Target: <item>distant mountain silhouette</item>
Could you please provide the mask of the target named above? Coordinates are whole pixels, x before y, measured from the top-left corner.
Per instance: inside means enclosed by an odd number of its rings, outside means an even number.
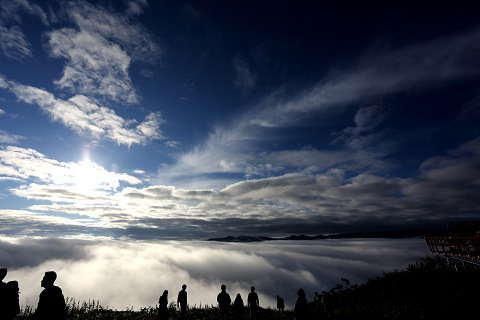
[[[276,238],[275,238],[259,236],[240,236],[236,237],[232,236],[226,236],[228,237],[216,238],[210,238],[206,240],[208,241],[229,242],[258,242],[263,241],[280,240]]]
[[[253,236],[231,236],[216,238],[210,238],[206,241],[229,242],[257,242],[266,241],[289,240],[311,240],[334,239],[364,238],[397,238],[418,237],[422,237],[433,230],[418,229],[420,230],[385,231],[371,232],[364,232],[342,233],[327,235],[293,235],[282,237]]]

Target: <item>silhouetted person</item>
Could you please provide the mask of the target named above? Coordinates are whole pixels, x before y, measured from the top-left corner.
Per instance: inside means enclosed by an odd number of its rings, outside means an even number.
[[[221,287],[221,291],[217,296],[217,301],[219,306],[220,316],[220,320],[224,320],[228,319],[228,310],[231,303],[231,299],[229,294],[226,291],[226,285],[222,284]]]
[[[3,267],[1,268],[0,269],[0,287],[6,284],[3,280],[6,276],[7,274],[7,268]]]
[[[19,301],[19,290],[17,281],[10,281],[6,283],[2,281],[7,276],[7,268],[0,268],[0,319],[5,320],[9,319],[13,319],[20,312]]]
[[[37,308],[34,315],[37,320],[61,320],[65,319],[65,302],[64,297],[62,291],[59,287],[55,286],[54,283],[57,277],[56,273],[52,271],[45,272],[45,274],[40,285],[45,289],[41,292]]]
[[[277,300],[277,308],[282,314],[284,311],[285,306],[284,299],[278,295],[276,296]]]
[[[307,320],[308,318],[308,305],[305,294],[304,290],[301,288],[297,291],[297,299],[295,303],[294,311],[295,319],[298,320]]]
[[[159,308],[158,312],[157,317],[158,320],[168,320],[169,318],[168,299],[168,290],[164,290],[163,294],[160,296],[159,301]]]
[[[251,290],[251,291],[248,295],[248,306],[250,309],[250,318],[253,320],[257,319],[257,315],[259,307],[259,301],[257,293],[256,294],[255,289],[252,285]]]
[[[187,294],[186,290],[187,286],[184,284],[183,286],[182,284],[182,289],[183,290],[179,291],[177,299],[177,307],[180,306],[180,319],[186,319],[187,299]]]
[[[8,305],[7,307],[6,296],[7,295],[6,288],[6,283],[4,282],[3,281],[7,274],[7,268],[0,268],[0,319],[2,319],[6,317],[7,311]]]
[[[0,316],[0,319],[15,319],[18,314],[20,313],[19,296],[19,290],[18,281],[10,281],[6,283],[6,289],[5,287],[6,295],[5,293],[6,310],[5,317]]]
[[[241,293],[238,293],[234,301],[234,311],[236,320],[239,320],[244,319],[245,308],[243,300],[240,294]]]

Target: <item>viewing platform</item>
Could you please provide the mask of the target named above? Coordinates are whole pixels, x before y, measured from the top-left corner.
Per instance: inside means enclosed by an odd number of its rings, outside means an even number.
[[[432,253],[442,255],[450,259],[454,259],[463,263],[467,263],[480,266],[480,231],[479,231],[472,235],[456,235],[456,234],[440,236],[426,236],[425,239],[427,245]]]

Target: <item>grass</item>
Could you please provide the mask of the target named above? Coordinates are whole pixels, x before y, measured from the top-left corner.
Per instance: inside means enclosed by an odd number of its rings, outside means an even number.
[[[70,298],[66,298],[66,320],[87,320],[156,320],[157,310],[155,307],[142,308],[139,312],[131,309],[121,311],[108,309],[101,306],[98,301],[93,300],[86,302],[80,302]],[[188,309],[188,320],[215,320],[219,318],[219,312],[217,307],[210,306],[200,307],[193,306]],[[286,311],[282,315],[276,310],[267,308],[262,310],[258,318],[263,320],[286,319],[292,319],[292,311]],[[25,307],[17,318],[18,320],[29,319],[33,319],[34,308],[29,307]],[[175,308],[175,304],[171,303],[169,307],[170,311],[170,319],[173,320],[179,319],[179,311]],[[232,309],[230,312],[230,319],[236,319]],[[247,308],[244,313],[247,314]]]

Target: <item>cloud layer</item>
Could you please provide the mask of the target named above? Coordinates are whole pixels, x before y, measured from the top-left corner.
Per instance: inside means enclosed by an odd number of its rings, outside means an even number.
[[[164,289],[170,290],[169,301],[175,301],[176,294],[184,282],[188,285],[189,305],[216,305],[216,296],[220,289],[220,284],[225,283],[232,297],[239,291],[245,299],[251,285],[255,286],[259,294],[261,307],[275,306],[275,295],[279,294],[284,297],[289,308],[293,306],[298,288],[302,287],[306,290],[308,299],[312,299],[314,292],[332,288],[343,276],[355,283],[361,283],[371,276],[377,275],[385,270],[400,269],[426,255],[426,247],[422,239],[398,240],[351,240],[246,244],[223,244],[199,242],[144,242],[57,240],[46,239],[34,240],[14,240],[1,238],[0,263],[10,268],[7,280],[16,279],[20,282],[21,303],[36,306],[38,294],[41,290],[39,284],[44,271],[55,270],[58,275],[57,283],[63,290],[65,295],[81,301],[97,298],[104,307],[123,309],[132,306],[138,308],[155,305]]]
[[[18,186],[10,188],[10,192],[19,197],[43,202],[29,206],[30,214],[38,219],[42,217],[47,226],[52,217],[49,213],[80,215],[94,219],[105,228],[131,230],[124,233],[117,230],[117,237],[123,234],[133,238],[144,237],[149,234],[154,237],[206,237],[216,230],[224,230],[233,234],[266,232],[270,234],[295,233],[294,226],[312,226],[312,232],[321,233],[333,227],[336,231],[369,230],[381,226],[385,228],[405,227],[440,222],[446,219],[471,215],[478,211],[477,191],[480,185],[480,147],[478,138],[451,150],[449,155],[428,159],[420,167],[421,174],[417,177],[402,178],[365,174],[348,177],[342,170],[334,169],[322,174],[287,174],[274,177],[237,182],[219,190],[211,189],[184,189],[172,186],[160,185],[144,186],[141,178],[128,174],[111,172],[96,164],[87,162],[64,163],[53,160],[34,150],[17,147],[8,147],[0,150],[1,178],[5,180],[17,181]],[[89,233],[95,233],[92,225],[84,225],[92,229]],[[31,229],[34,236],[37,229]]]

